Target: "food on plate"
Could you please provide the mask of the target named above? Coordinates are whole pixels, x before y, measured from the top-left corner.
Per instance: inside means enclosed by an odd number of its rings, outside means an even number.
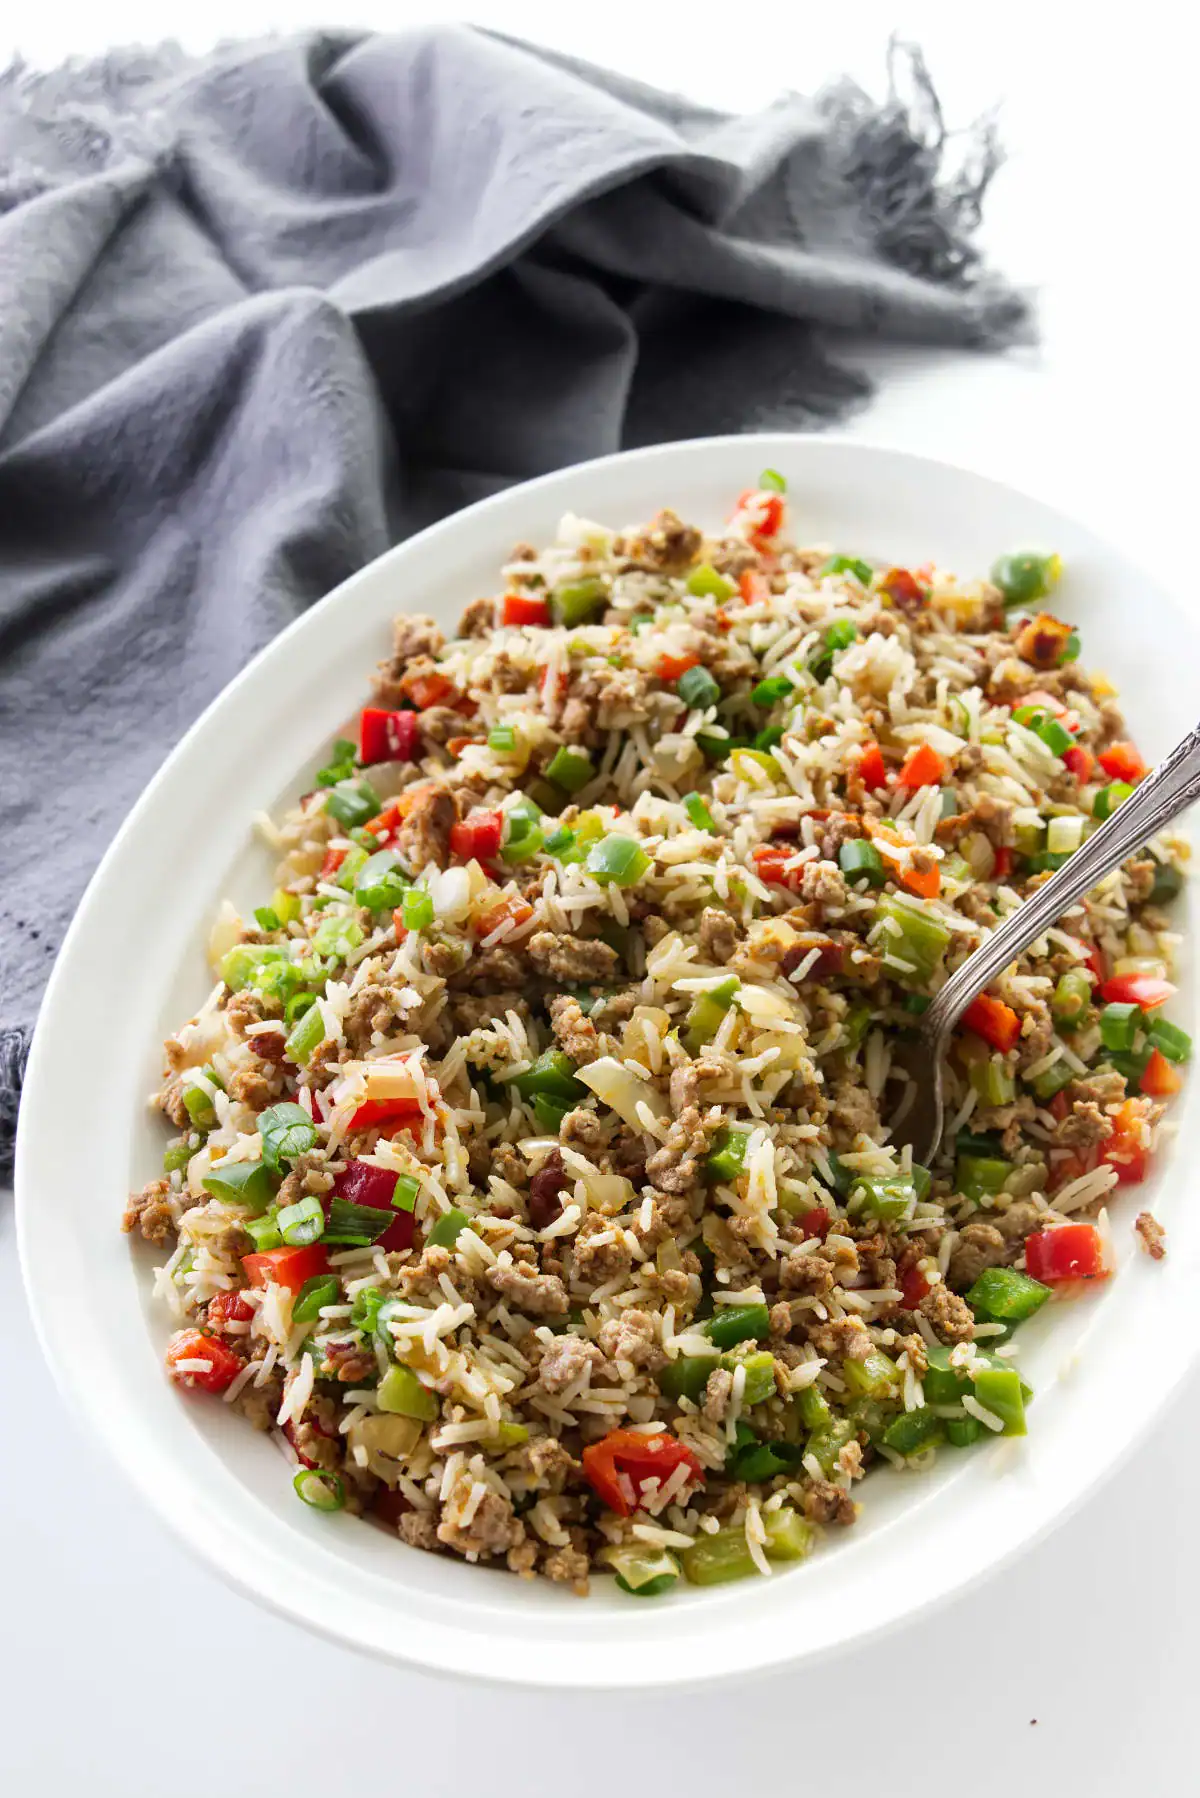
[[[168,1043],[158,1106],[173,1127],[160,1174],[131,1199],[123,1221],[166,1252],[156,1289],[176,1320],[166,1357],[169,1377],[278,1434],[307,1507],[367,1513],[411,1545],[585,1588],[596,1571],[639,1598],[773,1572],[856,1518],[864,1475],[1027,1430],[1018,1325],[1113,1268],[1107,1209],[1119,1186],[1140,1183],[1192,1043],[1166,1014],[1184,843],[1157,837],[1078,904],[965,1012],[947,1071],[949,1125],[938,1164],[924,1169],[887,1145],[911,1078],[890,1054],[942,980],[1145,776],[1106,679],[1080,669],[1078,630],[1052,613],[1057,557],[1006,555],[984,581],[793,542],[783,478],[769,470],[713,536],[667,512],[622,533],[570,516],[550,547],[517,546],[496,594],[471,599],[452,640],[427,616],[401,616],[363,712],[281,823],[261,822],[280,859],[275,890],[249,918],[223,907],[208,942],[216,986]],[[1162,1229],[1144,1212],[1137,1229],[1155,1255]]]

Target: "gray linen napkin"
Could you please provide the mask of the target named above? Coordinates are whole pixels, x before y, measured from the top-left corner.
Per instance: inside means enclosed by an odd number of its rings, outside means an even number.
[[[130,804],[201,707],[291,618],[392,542],[454,509],[516,481],[627,445],[757,427],[817,425],[863,401],[869,385],[829,354],[837,332],[990,349],[1028,334],[1028,304],[982,270],[972,240],[997,154],[990,126],[970,137],[952,170],[937,101],[916,51],[894,51],[892,94],[881,106],[844,81],[810,99],[789,93],[755,116],[731,117],[531,46],[459,26],[386,36],[329,33],[234,47],[193,62],[173,50],[125,52],[38,78],[19,68],[0,79],[0,915],[0,1175],[9,1170],[24,1053],[50,963],[88,876]]]

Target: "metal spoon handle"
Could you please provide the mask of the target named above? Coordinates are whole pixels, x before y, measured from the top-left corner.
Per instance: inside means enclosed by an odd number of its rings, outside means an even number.
[[[945,983],[923,1018],[923,1034],[932,1036],[954,1024],[967,1004],[1077,900],[1200,796],[1200,725],[1177,746],[1050,879],[1005,920]]]

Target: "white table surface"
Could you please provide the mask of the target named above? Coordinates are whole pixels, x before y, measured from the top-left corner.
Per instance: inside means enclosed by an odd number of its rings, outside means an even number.
[[[331,1647],[260,1611],[187,1558],[66,1415],[35,1346],[17,1267],[10,1206],[0,1200],[0,1359],[8,1405],[0,1510],[5,1629],[0,1637],[0,1791],[53,1797],[86,1789],[92,1798],[190,1798],[336,1789],[384,1777],[407,1798],[459,1798],[468,1779],[497,1798],[562,1790],[597,1798],[629,1783],[680,1792],[806,1793],[833,1780],[833,1754],[899,1798],[928,1789],[928,1755],[980,1797],[1195,1789],[1193,1619],[1200,1604],[1200,1542],[1192,1528],[1200,1463],[1200,1380],[1194,1380],[1164,1425],[1068,1525],[995,1581],[873,1647],[799,1674],[694,1696],[565,1697],[484,1690],[396,1671]],[[729,104],[747,105],[846,67],[873,83],[889,27],[924,41],[954,118],[1001,97],[1012,160],[996,189],[987,238],[1006,267],[1043,288],[1045,340],[1041,351],[1002,361],[893,355],[885,394],[857,430],[1012,478],[1100,524],[1169,580],[1177,571],[1194,515],[1195,296],[1185,275],[1194,203],[1193,73],[1181,10],[1142,4],[1118,34],[1082,9],[1017,3],[984,15],[955,5],[825,7],[759,2],[719,36],[695,38],[696,6],[478,4],[474,16]],[[303,0],[45,0],[0,26],[0,52],[16,47],[38,63],[170,33],[197,49],[219,36],[317,23],[344,9]],[[355,17],[379,26],[439,11],[359,0]],[[117,1223],[121,1194],[96,1193]]]

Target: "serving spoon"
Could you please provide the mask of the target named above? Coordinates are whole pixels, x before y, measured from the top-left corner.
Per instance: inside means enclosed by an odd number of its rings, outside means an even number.
[[[1011,963],[1076,901],[1200,796],[1200,725],[1175,748],[1048,881],[1011,913],[947,980],[919,1020],[915,1040],[894,1046],[893,1057],[915,1083],[915,1096],[893,1128],[893,1147],[911,1146],[913,1160],[930,1167],[939,1150],[944,1126],[944,1065],[953,1030],[966,1007]]]

